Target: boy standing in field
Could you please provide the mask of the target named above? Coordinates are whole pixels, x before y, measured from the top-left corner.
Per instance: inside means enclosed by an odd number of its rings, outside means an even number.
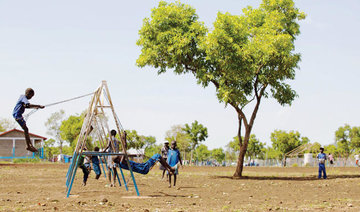
[[[322,179],[321,178],[323,172],[323,178],[325,179],[327,178],[326,173],[325,166],[326,154],[324,152],[324,148],[322,147],[320,148],[320,152],[317,156],[318,161],[319,165],[319,172],[318,179]]]
[[[91,158],[93,166],[93,169],[96,175],[95,179],[99,179],[100,175],[101,175],[100,162],[98,156],[92,156]],[[99,152],[99,147],[95,147],[94,150],[95,152]]]
[[[168,165],[176,170],[173,172],[174,176],[174,186],[176,185],[176,181],[178,173],[178,165],[179,161],[182,167],[182,162],[179,150],[178,151],[176,141],[172,141],[171,144],[171,149],[169,149],[168,154],[168,158],[167,163],[170,164]],[[169,189],[171,186],[171,177],[172,173],[170,171],[169,173]]]
[[[29,131],[27,127],[26,122],[23,117],[22,115],[25,111],[25,108],[40,108],[42,109],[46,106],[38,105],[34,105],[29,103],[29,100],[33,97],[35,93],[33,89],[31,88],[27,88],[25,92],[25,95],[21,95],[16,104],[13,111],[13,116],[15,119],[19,124],[24,131],[26,144],[27,146],[26,150],[33,152],[37,152],[37,150],[32,144],[30,140]]]

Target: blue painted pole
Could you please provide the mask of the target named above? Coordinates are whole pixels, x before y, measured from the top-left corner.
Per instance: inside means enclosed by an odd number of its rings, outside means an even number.
[[[73,156],[71,165],[70,165],[68,174],[66,184],[67,188],[68,187],[71,179],[72,174],[73,174],[75,163],[77,163],[78,155],[75,151],[74,153],[74,156]]]
[[[104,165],[102,161],[103,158],[100,156],[100,160],[101,166],[103,170],[105,179],[106,179],[106,172],[104,168]],[[105,159],[104,161],[106,161]]]
[[[71,168],[74,162],[74,157],[75,159],[76,152],[74,151],[71,164],[70,164],[66,177],[67,179],[70,171],[70,167]]]
[[[137,185],[135,179],[133,172],[132,173],[132,169],[130,166],[129,168],[131,175],[131,176],[133,180],[134,186],[136,190],[137,196],[140,196]]]
[[[78,158],[82,156],[80,155],[76,157],[76,165],[74,170],[73,173],[71,180],[71,182],[67,192],[67,198],[69,197],[71,189],[72,189],[73,182],[75,178],[76,173],[79,160],[80,159]]]
[[[119,176],[116,170],[116,169],[115,167],[115,172],[119,185],[120,187],[121,185],[121,184]]]
[[[126,190],[128,191],[127,182],[126,181],[121,167],[119,167],[120,171],[121,174],[123,179]]]

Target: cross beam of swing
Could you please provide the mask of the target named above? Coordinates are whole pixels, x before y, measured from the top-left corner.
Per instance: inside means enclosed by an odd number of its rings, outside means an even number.
[[[89,156],[123,156],[126,154],[124,153],[118,153],[102,152],[97,152],[93,151],[95,152],[83,152],[82,155]],[[127,154],[127,156],[132,157],[142,156],[140,155],[142,154]]]
[[[75,150],[73,154],[73,157],[66,176],[66,189],[67,197],[69,197],[75,177],[78,165],[80,160],[79,159],[82,155],[95,156],[100,156],[101,158],[105,158],[105,156],[119,155],[123,156],[128,167],[132,178],[137,195],[140,196],[134,175],[131,166],[129,162],[129,156],[132,156],[128,154],[127,155],[125,130],[124,130],[118,117],[115,112],[109,92],[106,81],[102,81],[100,87],[94,92],[91,100],[80,132]],[[84,147],[86,147],[86,142],[88,137],[92,130],[96,129],[99,140],[100,145],[103,149],[105,147],[104,142],[107,141],[106,135],[110,135],[110,128],[107,123],[107,120],[104,116],[106,107],[107,108],[111,109],[111,112],[121,139],[121,143],[123,152],[121,153],[86,152],[84,151]],[[121,167],[119,167],[124,183],[126,190],[128,190],[125,178],[122,171]],[[110,136],[110,144],[114,150],[114,142]],[[105,99],[108,105],[104,105]],[[117,174],[119,183],[120,185],[120,180]]]

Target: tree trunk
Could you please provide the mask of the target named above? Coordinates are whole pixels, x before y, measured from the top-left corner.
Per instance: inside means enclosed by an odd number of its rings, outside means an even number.
[[[60,154],[62,154],[63,144],[62,140],[61,142],[60,140]]]
[[[192,148],[191,153],[190,166],[192,165],[193,157],[193,150]]]
[[[241,146],[240,147],[239,157],[238,158],[236,170],[233,176],[236,177],[241,177],[242,175],[244,159],[247,149],[248,143],[250,136],[250,130],[246,130],[245,136],[243,141],[243,145]]]

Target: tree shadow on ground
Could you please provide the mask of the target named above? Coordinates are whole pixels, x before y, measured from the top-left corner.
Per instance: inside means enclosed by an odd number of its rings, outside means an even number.
[[[171,194],[168,194],[163,192],[159,192],[159,194],[148,195],[146,196],[153,197],[180,197],[184,198],[189,196],[184,195],[174,194],[175,195]]]
[[[210,176],[210,178],[215,179],[221,179],[240,180],[274,180],[293,181],[310,181],[319,180],[317,176],[318,175],[311,175],[309,176],[300,177],[292,176],[246,176],[241,177],[225,176]],[[333,175],[327,176],[327,180],[336,179],[345,179],[360,178],[360,175],[358,174],[356,175]]]

